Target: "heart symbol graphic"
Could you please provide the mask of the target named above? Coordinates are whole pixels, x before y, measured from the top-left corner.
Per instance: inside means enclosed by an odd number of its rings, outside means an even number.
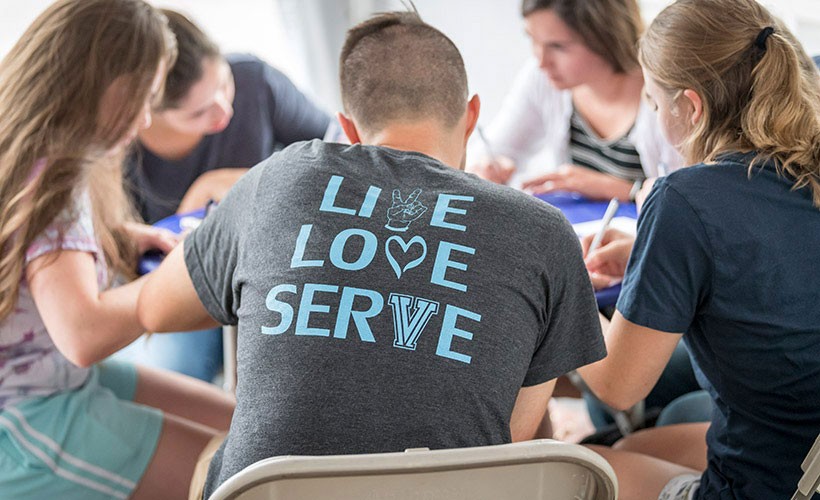
[[[387,258],[397,277],[400,279],[401,275],[408,270],[418,266],[425,258],[427,253],[427,246],[425,240],[419,236],[415,236],[406,243],[399,235],[394,235],[387,239],[385,245],[385,251]],[[421,256],[413,260],[401,267],[392,254],[390,244],[394,240],[401,248],[405,255],[412,245],[419,244],[422,248],[422,252]]]

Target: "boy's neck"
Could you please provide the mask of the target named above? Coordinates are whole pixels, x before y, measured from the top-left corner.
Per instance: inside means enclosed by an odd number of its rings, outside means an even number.
[[[382,130],[362,139],[362,144],[381,146],[403,151],[419,152],[436,159],[444,164],[457,169],[463,169],[464,153],[464,144],[460,144],[454,131],[444,131],[437,122],[425,122],[391,123]]]

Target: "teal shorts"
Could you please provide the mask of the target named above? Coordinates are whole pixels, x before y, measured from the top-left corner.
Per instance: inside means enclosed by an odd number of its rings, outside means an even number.
[[[76,390],[25,401],[0,411],[0,500],[30,498],[78,500],[128,498],[143,475],[155,451],[162,427],[162,411],[132,402],[136,390],[137,372],[133,365],[108,361],[92,368],[87,382]]]

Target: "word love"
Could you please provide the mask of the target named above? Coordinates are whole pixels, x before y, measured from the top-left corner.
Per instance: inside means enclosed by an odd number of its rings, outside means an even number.
[[[359,271],[370,266],[381,248],[396,277],[400,278],[406,272],[420,265],[427,258],[429,250],[435,252],[430,282],[436,285],[466,292],[467,286],[447,276],[448,270],[467,271],[466,255],[475,255],[475,248],[446,241],[439,241],[436,248],[429,249],[426,240],[418,235],[406,238],[398,234],[387,237],[382,246],[374,233],[360,228],[347,228],[338,232],[328,248],[317,249],[310,238],[313,224],[305,224],[300,227],[291,261],[291,268],[324,267],[327,259],[336,268],[348,271]],[[359,209],[337,206],[336,201],[343,178],[334,175],[328,182],[319,211],[348,215],[353,217],[370,218],[382,191],[379,187],[370,186]],[[428,225],[461,232],[466,231],[467,227],[456,220],[457,216],[464,216],[467,210],[453,205],[457,203],[473,202],[473,197],[447,194],[439,194]],[[393,206],[405,207],[407,211],[414,210],[414,217],[423,212],[416,200],[421,190],[415,190],[407,200],[402,200],[397,190],[393,194]],[[399,216],[392,217],[388,220],[395,226],[401,226],[395,222]],[[405,224],[401,229],[392,229],[397,231],[407,229]],[[407,218],[400,221],[407,224]]]
[[[266,296],[266,308],[280,317],[278,324],[261,327],[261,333],[267,335],[281,335],[291,330],[295,336],[331,337],[337,339],[345,339],[352,324],[361,342],[376,343],[376,335],[368,322],[385,310],[385,297],[377,291],[338,285],[306,283],[301,291],[301,298],[297,286],[293,284],[282,284],[272,288]],[[420,337],[429,324],[439,313],[440,303],[423,298],[391,292],[387,299],[392,314],[393,332],[393,347],[415,351]],[[461,343],[472,340],[474,334],[457,326],[482,321],[479,314],[448,304],[444,308],[435,355],[468,364],[472,363],[471,356],[455,350],[454,341],[459,337]],[[321,320],[321,315],[326,315],[325,320],[330,319],[333,329],[310,326],[311,318]],[[335,322],[330,314],[332,308],[336,311]],[[298,313],[293,309],[298,302]]]
[[[333,224],[302,224],[297,234],[290,268],[322,268],[329,264],[339,270],[357,272],[374,265],[391,282],[387,264],[399,280],[405,273],[419,267],[430,256],[433,260],[429,278],[431,284],[464,292],[468,289],[464,279],[470,257],[475,255],[475,248],[440,239],[440,234],[465,236],[468,204],[474,201],[473,197],[439,193],[431,211],[422,199],[423,189],[417,187],[404,197],[399,189],[394,189],[386,203],[379,204],[383,189],[370,185],[363,196],[350,188],[340,196],[345,177],[332,176],[325,189],[319,210],[323,217],[331,217]],[[284,283],[272,286],[266,297],[266,307],[274,316],[261,327],[261,334],[274,336],[286,334],[344,339],[352,329],[362,342],[375,343],[377,338],[390,336],[386,331],[374,331],[373,326],[387,330],[392,323],[392,348],[415,351],[425,330],[438,330],[435,355],[470,365],[472,358],[467,352],[474,335],[463,327],[473,330],[480,325],[481,315],[457,306],[390,290],[376,290],[326,283]],[[446,231],[433,231],[437,243],[430,243],[417,232],[426,225]],[[372,230],[374,213],[385,217],[378,237]],[[399,284],[379,283],[388,287]]]

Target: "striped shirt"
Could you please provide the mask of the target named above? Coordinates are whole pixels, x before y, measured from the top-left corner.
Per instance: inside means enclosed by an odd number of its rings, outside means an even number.
[[[569,147],[571,159],[573,164],[609,174],[618,178],[634,181],[646,179],[636,147],[627,139],[628,133],[615,140],[607,140],[600,138],[597,134],[575,110],[570,120],[570,143]]]

